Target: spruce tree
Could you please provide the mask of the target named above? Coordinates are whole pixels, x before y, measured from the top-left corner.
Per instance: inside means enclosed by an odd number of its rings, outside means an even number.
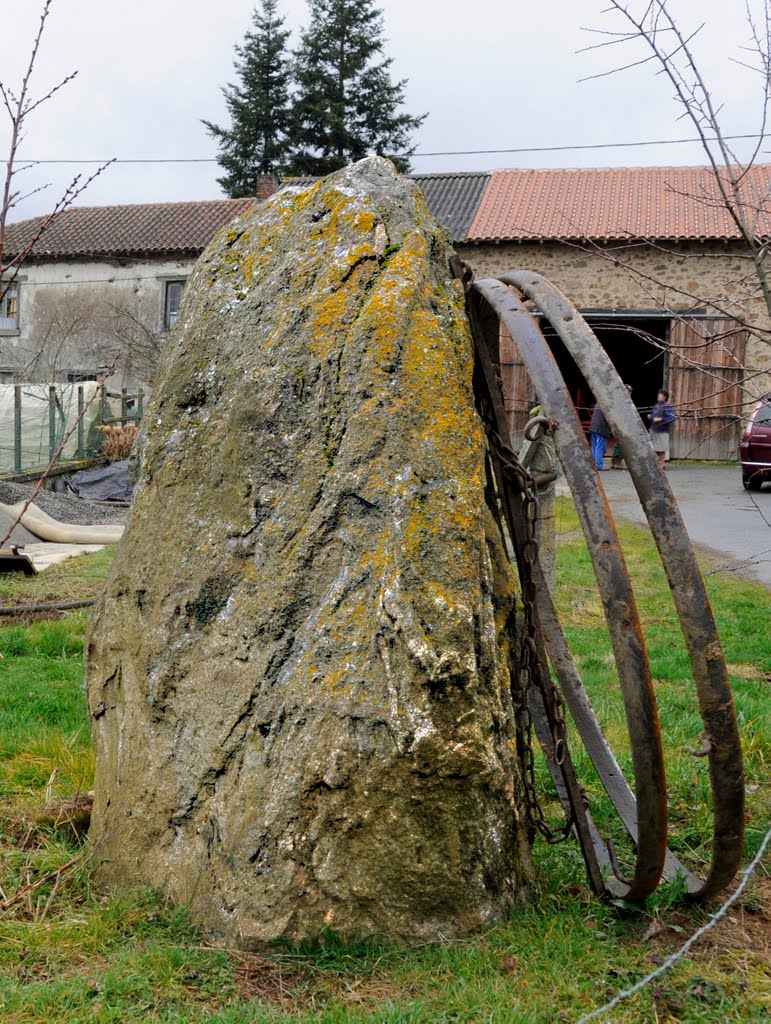
[[[403,105],[405,81],[393,82],[389,71],[393,60],[383,57],[385,40],[382,12],[376,5],[376,0],[309,0],[311,18],[309,28],[301,33],[301,42],[295,54],[296,94],[291,126],[292,146],[291,172],[303,175],[325,175],[372,152],[391,158],[400,171],[409,171],[410,135],[424,120],[399,110]]]
[[[234,65],[238,80],[237,84],[228,84],[223,90],[231,123],[227,129],[203,120],[208,133],[217,140],[219,148],[218,162],[225,173],[218,181],[224,192],[232,198],[254,195],[257,176],[277,174],[284,170],[288,149],[287,135],[289,110],[290,61],[287,45],[289,31],[284,29],[285,18],[278,14],[278,0],[262,0],[252,13],[252,29],[247,31],[243,44],[235,46],[236,58]]]

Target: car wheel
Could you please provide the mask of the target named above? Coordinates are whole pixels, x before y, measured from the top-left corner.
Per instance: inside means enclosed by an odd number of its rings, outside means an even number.
[[[762,480],[756,473],[749,476],[743,476],[743,484],[745,489],[755,492],[760,490],[762,486]]]

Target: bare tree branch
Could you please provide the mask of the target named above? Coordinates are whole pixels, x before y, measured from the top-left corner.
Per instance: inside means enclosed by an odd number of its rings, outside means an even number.
[[[34,164],[17,165],[18,150],[25,137],[25,126],[28,116],[53,97],[76,77],[77,71],[70,73],[38,98],[30,94],[30,85],[53,0],[44,0],[37,30],[33,40],[30,54],[18,93],[6,84],[0,81],[0,96],[11,123],[11,129],[5,176],[0,203],[0,303],[16,279],[20,267],[58,216],[72,204],[78,197],[113,161],[107,161],[87,177],[76,175],[55,203],[50,213],[43,218],[35,234],[10,259],[6,260],[6,230],[9,212],[22,201],[45,189],[47,185],[38,186],[25,193],[13,186],[14,178],[22,171],[30,169]]]
[[[721,121],[722,105],[715,102],[691,44],[704,26],[684,32],[670,11],[669,0],[648,0],[641,14],[636,14],[631,0],[611,0],[605,12],[621,17],[628,27],[624,32],[614,33],[610,42],[621,45],[639,43],[648,51],[644,59],[635,59],[592,78],[618,73],[652,60],[659,65],[659,72],[669,80],[681,109],[681,116],[691,121],[711,169],[717,192],[716,200],[731,218],[750,256],[767,312],[771,317],[771,286],[765,264],[768,229],[764,222],[766,210],[751,193],[748,174],[760,151],[766,132],[771,91],[771,19],[769,15],[769,0],[761,0],[763,30],[759,30],[749,0],[745,0],[745,15],[751,42],[744,49],[758,57],[757,69],[763,80],[759,137],[751,158],[742,165],[729,145]],[[693,197],[699,201],[714,202],[705,198]],[[592,49],[606,44],[600,43],[585,49]]]

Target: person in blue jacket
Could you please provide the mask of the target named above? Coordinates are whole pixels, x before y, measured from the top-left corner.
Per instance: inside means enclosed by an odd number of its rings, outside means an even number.
[[[663,466],[669,457],[670,445],[670,428],[676,417],[673,409],[669,401],[669,393],[665,388],[658,391],[657,401],[648,415],[650,422],[650,436],[653,448]]]

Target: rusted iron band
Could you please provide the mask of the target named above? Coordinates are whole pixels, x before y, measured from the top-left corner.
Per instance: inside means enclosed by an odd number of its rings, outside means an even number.
[[[666,853],[666,796],[663,757],[654,692],[634,597],[606,499],[599,484],[575,409],[556,363],[534,320],[511,290],[492,279],[472,284],[472,291],[491,306],[517,344],[547,416],[560,422],[553,439],[572,488],[582,494],[582,524],[591,548],[619,672],[631,742],[633,766],[638,800],[634,813],[638,841],[635,871],[631,884],[617,893],[631,900],[641,899],[655,890],[663,870]],[[561,673],[572,660],[555,612],[541,572],[535,579],[539,617],[554,668],[565,688]],[[504,418],[502,399],[496,412],[499,419]],[[472,326],[481,319],[473,313]],[[548,618],[551,628],[543,629]]]
[[[564,295],[540,275],[525,270],[502,275],[501,282],[513,286],[536,304],[560,337],[589,384],[615,434],[655,539],[675,602],[689,654],[705,731],[710,747],[708,753],[713,801],[713,846],[710,870],[703,883],[690,879],[689,889],[693,898],[704,898],[724,888],[734,877],[741,861],[744,833],[744,780],[740,736],[726,664],[704,583],[678,507],[665,473],[651,447],[647,433],[620,377],[586,321]]]
[[[563,739],[555,740],[553,732],[555,693],[543,636],[539,635],[532,640],[540,683],[530,688],[528,703],[531,719],[566,816],[578,841],[592,888],[599,895],[611,894],[621,896],[629,892],[629,885],[615,883],[612,877],[613,866],[607,850],[590,816],[583,792],[579,785],[567,745]],[[488,498],[506,543],[500,513],[502,509],[514,547],[514,553],[522,587],[523,603],[529,599],[525,588],[536,601],[539,589],[548,596],[539,560],[525,558],[527,536],[522,495],[513,489],[507,477],[495,444],[490,444],[486,464]],[[504,437],[506,426],[500,385],[481,330],[471,311],[475,347],[477,379],[475,389],[478,405],[486,405],[485,420],[492,419],[496,438]],[[512,680],[518,674],[518,665],[511,664]],[[563,744],[560,757],[555,749],[558,743]],[[493,489],[493,477],[497,485],[497,495]]]

